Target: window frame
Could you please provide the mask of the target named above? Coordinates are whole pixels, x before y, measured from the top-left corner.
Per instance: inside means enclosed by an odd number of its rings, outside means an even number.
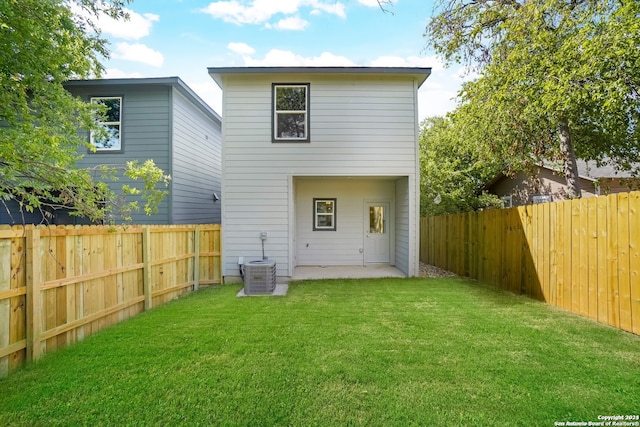
[[[313,231],[337,231],[337,198],[313,198],[312,213],[313,211]],[[329,202],[333,204],[333,208],[331,213],[323,212],[318,212],[318,202]],[[322,226],[318,225],[318,216],[332,216],[332,226]]]
[[[553,202],[553,196],[548,194],[537,194],[532,196],[532,204],[538,204],[549,203]]]
[[[380,235],[384,235],[388,233],[387,215],[389,215],[388,208],[388,203],[369,203],[369,213],[368,217],[369,221],[369,225],[367,234]],[[376,208],[381,208],[382,215],[381,222],[382,231],[372,230],[371,223],[372,225],[372,210],[378,209]]]
[[[503,204],[503,208],[507,209],[513,207],[513,200],[512,195],[507,195],[505,196],[501,196],[500,198]]]
[[[272,83],[272,98],[271,102],[272,110],[272,143],[283,142],[287,143],[292,142],[310,142],[310,83]],[[281,111],[277,109],[277,89],[287,87],[303,87],[305,90],[305,109],[303,112],[300,110],[283,110]],[[305,130],[305,136],[300,138],[284,137],[278,137],[278,114],[304,114],[305,118],[304,122]]]
[[[117,125],[119,130],[119,144],[117,148],[103,148],[96,145],[94,141],[94,132],[91,130],[89,137],[91,145],[92,145],[96,148],[94,153],[119,153],[123,152],[123,101],[124,97],[121,95],[104,95],[100,96],[90,96],[90,103],[97,103],[102,100],[114,99],[118,99],[120,107],[119,110],[119,121],[98,121],[97,123],[102,126],[113,126]]]

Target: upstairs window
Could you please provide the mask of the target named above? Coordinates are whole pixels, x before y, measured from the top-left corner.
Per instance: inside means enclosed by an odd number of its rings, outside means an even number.
[[[104,116],[100,118],[98,124],[103,128],[104,132],[91,132],[91,143],[95,146],[97,151],[119,151],[122,149],[121,130],[122,97],[93,97],[90,102],[106,106],[106,110]]]
[[[273,84],[273,136],[272,140],[275,142],[284,142],[288,141],[303,142],[309,141],[309,84]]]

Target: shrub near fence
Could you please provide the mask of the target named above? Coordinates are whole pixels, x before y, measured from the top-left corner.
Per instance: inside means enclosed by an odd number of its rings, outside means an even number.
[[[629,332],[640,334],[640,191],[598,197],[501,209],[425,218],[421,218],[421,261],[465,276],[492,284],[516,293],[521,293]]]
[[[107,326],[117,323],[203,285],[221,283],[221,270],[220,225],[190,225],[186,226],[136,226],[122,227],[90,226],[26,227],[0,228],[0,378],[30,360],[36,359],[43,354],[82,339]]]

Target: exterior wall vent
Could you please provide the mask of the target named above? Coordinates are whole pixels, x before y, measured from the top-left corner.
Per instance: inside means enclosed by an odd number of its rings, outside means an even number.
[[[246,295],[267,294],[273,293],[276,286],[276,265],[275,261],[270,260],[262,260],[250,261],[243,265],[244,273],[244,291]]]

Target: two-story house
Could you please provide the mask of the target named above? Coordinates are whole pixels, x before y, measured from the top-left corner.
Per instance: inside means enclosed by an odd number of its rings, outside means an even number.
[[[106,122],[101,124],[109,130],[108,138],[96,141],[93,135],[87,135],[97,148],[95,152],[87,151],[78,163],[78,167],[90,167],[103,164],[114,165],[123,165],[126,161],[137,160],[141,163],[151,158],[158,167],[171,176],[167,197],[162,201],[157,214],[148,217],[143,211],[133,215],[133,223],[158,224],[220,223],[221,173],[221,117],[178,77],[160,78],[136,78],[81,80],[69,81],[64,85],[69,92],[89,102],[97,102],[107,106]],[[128,182],[124,179],[111,184],[115,190]]]
[[[161,203],[158,213],[148,216],[142,211],[133,214],[133,223],[155,224],[220,223],[221,173],[221,117],[199,97],[178,77],[161,78],[139,78],[83,80],[69,81],[64,85],[69,92],[89,102],[101,103],[107,107],[106,120],[102,125],[108,130],[108,136],[99,140],[92,135],[86,135],[96,147],[96,152],[82,151],[83,158],[76,165],[81,168],[89,168],[101,165],[122,166],[128,161],[137,160],[141,163],[151,158],[158,167],[171,176],[167,197]],[[0,211],[0,224],[40,223],[45,221],[42,213],[21,211],[17,203],[7,200]],[[46,222],[53,224],[87,223],[86,219],[70,216],[66,210],[49,211]],[[116,182],[107,181],[116,192],[124,184],[137,184],[123,179]]]
[[[223,91],[223,179],[222,183],[223,271],[226,280],[239,280],[238,258],[260,258],[264,256],[276,261],[278,280],[290,278],[299,266],[366,266],[374,264],[386,264],[394,266],[407,276],[417,276],[419,267],[419,176],[417,91],[430,73],[430,68],[341,67],[213,67],[208,69],[210,75]]]

